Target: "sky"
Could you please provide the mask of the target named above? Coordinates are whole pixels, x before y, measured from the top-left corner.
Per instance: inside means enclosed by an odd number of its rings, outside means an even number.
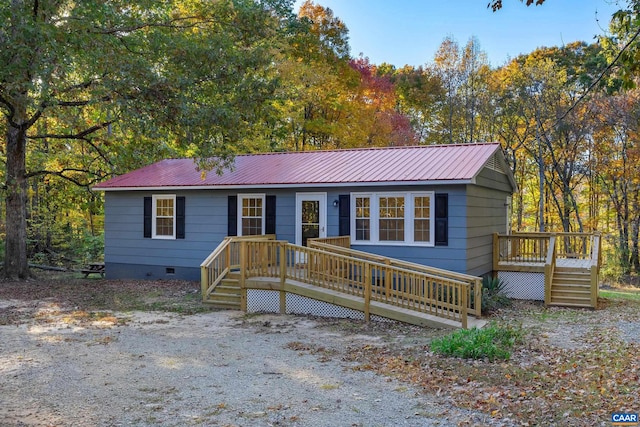
[[[452,36],[462,48],[473,35],[478,39],[481,48],[487,55],[492,66],[497,67],[503,65],[511,58],[531,52],[541,46],[562,46],[577,40],[594,42],[594,35],[605,35],[612,14],[619,8],[614,0],[546,0],[542,6],[527,6],[518,0],[503,0],[503,8],[495,13],[486,7],[490,0],[314,0],[318,4],[329,8],[347,25],[352,57],[365,56],[374,64],[385,62],[401,67],[406,64],[417,66],[432,62],[436,52],[445,37]],[[296,12],[304,0],[296,0],[294,7]]]

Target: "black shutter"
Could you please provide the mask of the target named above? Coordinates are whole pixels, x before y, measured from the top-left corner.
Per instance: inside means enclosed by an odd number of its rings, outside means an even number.
[[[339,236],[350,236],[350,195],[339,195]]]
[[[444,193],[435,195],[435,246],[448,246],[448,194]]]
[[[143,232],[144,238],[151,238],[152,234],[152,197],[144,197],[144,211]]]
[[[176,239],[185,239],[185,197],[176,197]]]
[[[265,234],[276,234],[276,195],[267,195],[265,203],[266,204],[265,209]]]
[[[237,223],[238,219],[237,202],[237,196],[233,196],[229,195],[228,198],[228,225],[227,236],[237,236]]]

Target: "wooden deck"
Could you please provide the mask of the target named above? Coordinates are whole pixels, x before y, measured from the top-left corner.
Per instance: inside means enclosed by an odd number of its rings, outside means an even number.
[[[597,308],[599,274],[601,263],[600,235],[596,233],[517,233],[508,235],[494,234],[494,272],[506,271],[528,273],[544,273],[545,304],[575,307],[584,307]]]
[[[203,301],[227,306],[238,304],[242,310],[247,310],[247,291],[254,289],[280,292],[280,312],[286,311],[286,294],[290,293],[363,312],[365,320],[369,320],[371,315],[384,317],[413,324],[464,328],[483,325],[484,321],[471,317],[470,314],[481,315],[481,278],[450,272],[395,260],[387,259],[329,244],[321,249],[293,245],[287,242],[262,237],[257,239],[241,238],[228,238],[201,264]]]
[[[517,261],[513,259],[508,261],[499,261],[497,265],[496,271],[523,271],[544,272],[546,262]],[[559,268],[575,270],[583,270],[588,271],[591,267],[591,259],[578,259],[560,258],[556,260],[556,266]]]

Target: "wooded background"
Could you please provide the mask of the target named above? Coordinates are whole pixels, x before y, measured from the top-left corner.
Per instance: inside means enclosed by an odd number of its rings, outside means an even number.
[[[611,18],[609,34],[590,44],[578,40],[561,47],[542,48],[492,68],[477,38],[462,44],[448,36],[434,57],[421,66],[375,64],[350,54],[347,26],[330,10],[310,2],[293,12],[291,0],[223,0],[115,1],[15,0],[0,4],[0,98],[3,170],[1,234],[5,276],[27,277],[26,263],[74,266],[101,259],[103,242],[103,194],[90,191],[94,183],[168,157],[191,157],[212,174],[239,153],[500,141],[520,189],[513,197],[513,231],[601,231],[605,239],[605,274],[616,281],[640,273],[639,244],[640,216],[640,93],[636,87],[640,64],[640,1],[630,1]]]

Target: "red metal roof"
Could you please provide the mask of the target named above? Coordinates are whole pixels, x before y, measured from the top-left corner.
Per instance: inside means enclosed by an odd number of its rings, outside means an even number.
[[[204,178],[192,159],[170,159],[161,161],[101,183],[95,186],[95,190],[137,189],[171,187],[242,187],[310,185],[331,185],[381,183],[409,183],[447,181],[470,181],[477,175],[486,163],[501,148],[499,143],[441,145],[317,151],[273,153],[242,155],[236,156],[232,170],[226,169],[221,176],[211,171]]]

